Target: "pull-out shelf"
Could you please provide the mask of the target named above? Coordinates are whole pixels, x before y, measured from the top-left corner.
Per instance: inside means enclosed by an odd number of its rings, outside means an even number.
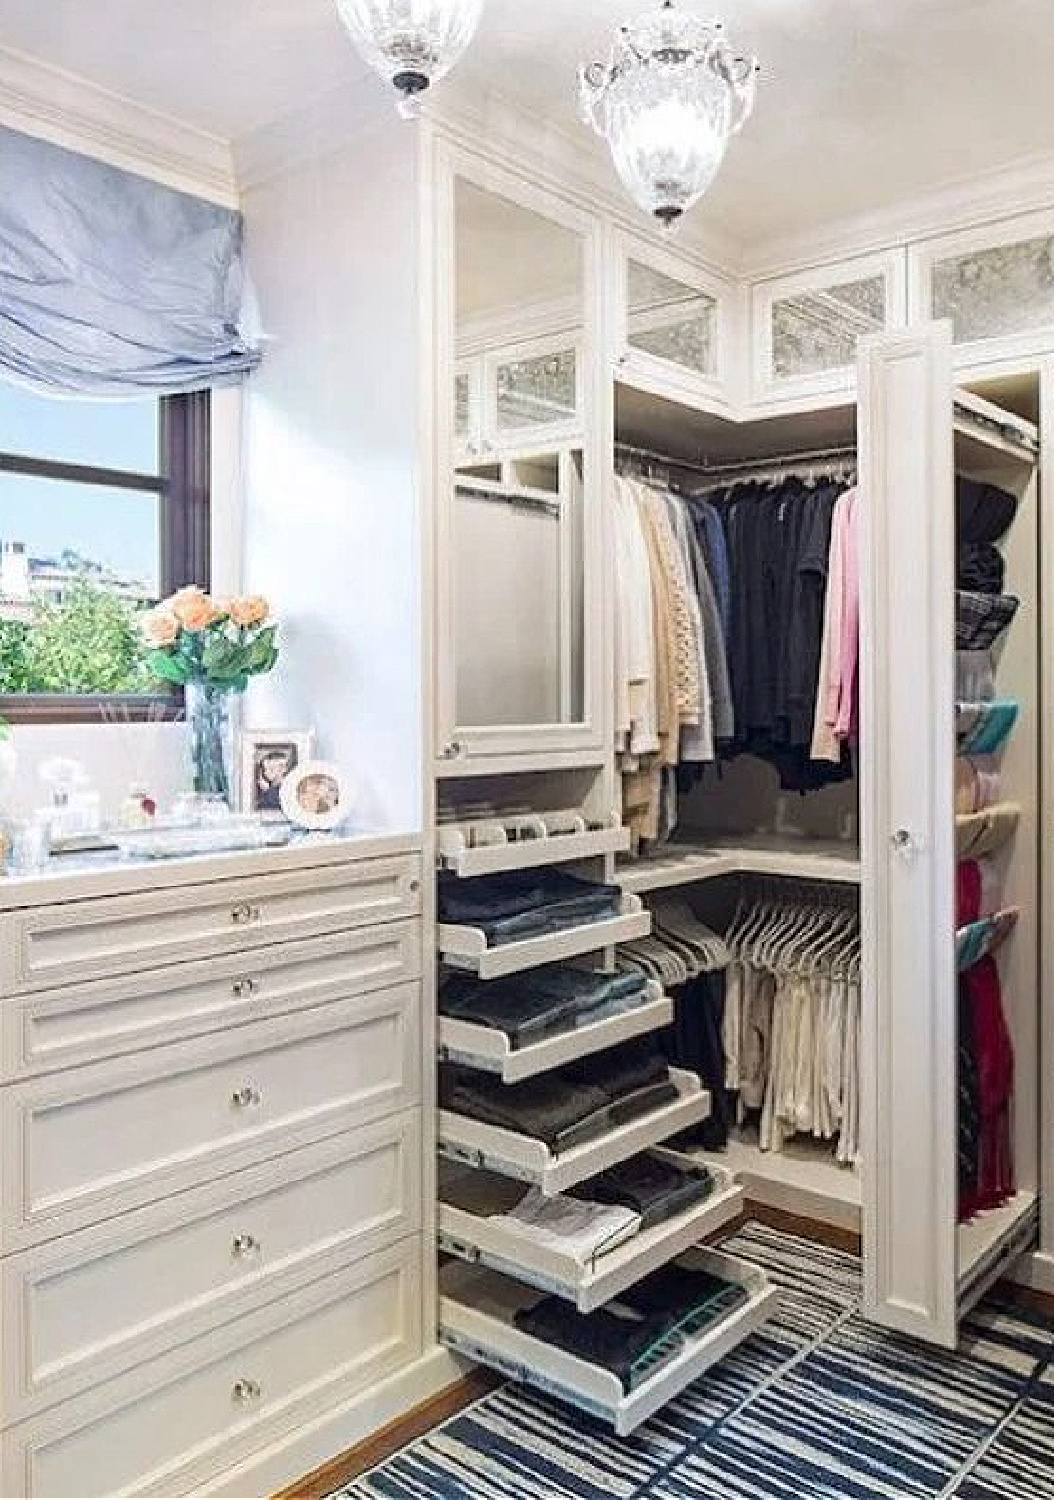
[[[543,820],[522,820],[540,824],[537,834],[512,840],[468,845],[457,829],[440,831],[440,860],[442,867],[454,871],[459,877],[472,877],[506,871],[521,870],[591,859],[611,854],[625,853],[630,847],[630,831],[622,827],[597,828],[553,833],[546,832]]]
[[[694,1073],[670,1068],[670,1079],[677,1086],[678,1098],[589,1141],[555,1155],[544,1141],[446,1110],[439,1110],[438,1144],[441,1155],[539,1187],[548,1195],[558,1193],[706,1118],[710,1109],[710,1097]]]
[[[738,1282],[747,1290],[747,1301],[698,1336],[686,1338],[674,1354],[628,1395],[614,1373],[555,1347],[515,1327],[515,1312],[535,1305],[541,1293],[486,1269],[452,1262],[440,1274],[440,1337],[449,1347],[516,1380],[529,1384],[611,1422],[619,1436],[628,1434],[730,1352],[771,1315],[778,1295],[760,1268],[717,1251],[693,1249],[681,1256],[678,1263]]]
[[[645,998],[635,1007],[514,1049],[505,1033],[476,1023],[440,1016],[438,1026],[439,1060],[458,1063],[500,1075],[504,1083],[513,1083],[549,1071],[577,1058],[613,1047],[629,1039],[669,1026],[673,1019],[673,1002],[665,995],[657,982],[649,980]]]
[[[459,924],[440,923],[438,927],[438,948],[441,959],[452,967],[476,973],[483,979],[490,979],[593,952],[612,945],[646,936],[650,932],[651,918],[637,895],[623,892],[620,915],[499,946],[489,946],[482,929]]]
[[[741,1213],[744,1196],[730,1172],[711,1162],[706,1163],[715,1182],[708,1198],[667,1221],[645,1230],[586,1264],[566,1253],[511,1234],[495,1217],[508,1212],[523,1195],[523,1187],[502,1177],[440,1164],[439,1244],[442,1251],[480,1264],[572,1301],[580,1312],[590,1312],[729,1223]],[[675,1165],[692,1168],[698,1161],[669,1150],[655,1152]]]
[[[957,1299],[960,1317],[969,1311],[1035,1241],[1039,1226],[1039,1208],[1035,1193],[1020,1190],[1003,1208],[979,1212],[974,1219],[957,1227]]]

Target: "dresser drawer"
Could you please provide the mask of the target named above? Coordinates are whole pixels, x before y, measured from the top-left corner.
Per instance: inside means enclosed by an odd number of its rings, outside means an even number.
[[[412,916],[421,910],[421,861],[415,855],[195,884],[154,891],[16,910],[4,916],[0,949],[0,991],[10,994],[141,971],[153,967],[225,954],[249,954],[266,945]]]
[[[421,1227],[420,1113],[416,1110],[333,1137],[115,1219],[9,1257],[0,1264],[3,1319],[3,1426],[33,1414],[242,1314],[311,1279],[405,1238]]]
[[[258,949],[254,952],[148,970],[142,973],[30,992],[0,1005],[0,1067],[4,1081],[90,1062],[411,981],[421,974],[421,923],[415,919]]]
[[[412,984],[104,1063],[7,1086],[0,1093],[4,1253],[68,1232],[356,1124],[381,1118],[417,1103],[420,1096],[419,984]]]
[[[319,1280],[168,1355],[10,1429],[3,1436],[3,1493],[8,1496],[137,1496],[199,1493],[209,1475],[409,1364],[421,1351],[420,1238],[415,1235],[393,1248]]]

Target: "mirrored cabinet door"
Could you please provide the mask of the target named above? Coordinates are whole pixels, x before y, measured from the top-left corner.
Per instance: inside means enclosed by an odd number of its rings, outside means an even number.
[[[616,378],[622,383],[692,404],[710,407],[730,401],[726,354],[732,342],[725,330],[735,302],[732,289],[685,258],[660,245],[621,234],[615,239],[615,260],[612,270],[614,307],[617,342],[615,353]]]
[[[448,390],[452,388],[451,441],[437,527],[438,761],[455,775],[466,760],[591,747],[598,744],[599,594],[597,480],[589,433],[588,350],[596,350],[595,293],[599,264],[599,228],[590,217],[551,203],[545,195],[489,171],[483,183],[454,167],[452,178],[455,290]]]
[[[850,394],[855,388],[857,351],[861,338],[903,326],[906,320],[906,266],[904,253],[898,251],[808,271],[755,285],[752,296],[753,346],[752,394],[757,401],[786,399],[827,393]]]

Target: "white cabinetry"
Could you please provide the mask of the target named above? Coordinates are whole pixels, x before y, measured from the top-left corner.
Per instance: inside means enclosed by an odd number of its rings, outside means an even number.
[[[362,839],[139,869],[127,866],[7,883],[0,893],[4,940],[0,1279],[3,1378],[0,1441],[4,1493],[32,1496],[206,1493],[214,1476],[371,1392],[376,1383],[409,1369],[422,1352],[421,857],[408,839]]]

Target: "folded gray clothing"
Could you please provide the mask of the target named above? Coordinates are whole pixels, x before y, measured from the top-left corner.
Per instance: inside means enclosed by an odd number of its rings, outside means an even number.
[[[562,966],[552,965],[497,981],[482,981],[472,975],[452,974],[440,986],[438,1001],[439,1014],[500,1030],[508,1036],[514,1047],[544,1036],[572,1029],[605,1009],[641,1003],[648,992],[644,975],[624,973],[608,974]]]
[[[677,1098],[664,1056],[651,1044],[642,1048],[631,1042],[573,1065],[511,1085],[469,1069],[441,1068],[441,1096],[445,1109],[544,1141],[554,1153],[580,1143]]]

